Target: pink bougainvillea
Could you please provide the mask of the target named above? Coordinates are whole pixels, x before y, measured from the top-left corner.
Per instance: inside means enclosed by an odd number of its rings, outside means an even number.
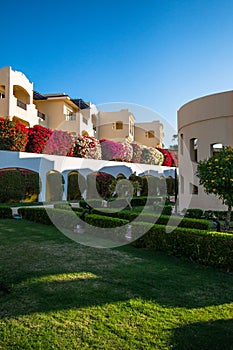
[[[51,154],[55,155],[68,156],[66,155],[72,156],[72,153],[73,139],[70,133],[66,131],[58,130],[54,130],[46,143],[43,152],[45,154]]]
[[[122,161],[123,147],[123,145],[119,143],[112,140],[101,139],[100,142],[102,154],[102,159],[107,160],[113,160]]]
[[[75,140],[75,142],[73,146],[73,155],[74,157],[85,158],[95,159],[99,160],[102,159],[101,152],[101,148],[99,140],[93,137],[86,135],[83,136],[79,135]]]

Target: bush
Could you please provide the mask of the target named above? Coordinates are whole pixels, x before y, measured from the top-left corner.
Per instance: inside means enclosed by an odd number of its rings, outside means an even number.
[[[7,171],[4,171],[0,172],[0,203],[4,203],[12,201],[18,202],[24,198],[25,190],[25,180],[20,171],[16,170],[11,170]]]
[[[208,230],[209,228],[209,224],[207,221],[194,219],[184,218],[181,221],[180,217],[171,217],[167,215],[159,215],[148,213],[140,214],[132,212],[127,211],[111,212],[110,210],[106,209],[100,211],[96,209],[92,209],[92,213],[95,214],[111,217],[123,219],[130,221],[130,222],[138,218],[139,218],[140,221],[148,223],[155,223],[161,225],[167,225],[168,221],[170,226],[188,228],[202,230]]]
[[[182,228],[178,228],[168,233],[165,226],[155,225],[149,228],[148,224],[140,223],[133,223],[133,227],[132,231],[134,237],[137,237],[141,231],[146,229],[145,224],[148,228],[148,232],[131,244],[136,247],[141,248],[151,248],[162,251],[166,251],[177,256],[184,256],[192,260],[203,264],[225,269],[228,271],[233,271],[233,234],[225,234],[198,230],[194,230]]]
[[[73,172],[69,174],[68,179],[68,192],[67,199],[70,200],[80,200],[82,197],[82,193],[85,191],[86,187],[86,180],[84,176],[77,172]]]
[[[28,142],[26,147],[26,151],[28,152],[35,153],[43,153],[45,146],[52,133],[52,130],[48,128],[44,127],[40,125],[36,125],[30,128],[29,127],[28,138]]]
[[[44,146],[43,152],[44,154],[48,154],[64,156],[72,156],[73,139],[70,133],[66,131],[60,130],[53,130],[52,133]]]
[[[62,175],[60,173],[56,172],[52,172],[47,175],[47,179],[49,187],[50,197],[50,201],[60,201],[62,200],[63,190],[63,184],[64,180]]]
[[[185,214],[185,217],[192,218],[194,218],[199,219],[203,217],[203,210],[201,209],[188,209]]]
[[[116,218],[94,214],[87,214],[85,218],[85,222],[95,227],[108,228],[113,228],[122,226],[128,224],[129,221],[124,219]]]
[[[9,207],[5,206],[1,206],[0,209],[0,218],[12,218],[12,209]]]
[[[6,118],[0,118],[0,150],[19,151],[25,151],[26,146],[28,141],[28,129],[21,123],[17,121],[10,121],[10,120]]]
[[[164,205],[157,202],[154,202],[153,205],[154,211],[157,213],[161,213],[163,215],[171,215],[172,211],[172,206],[168,205]]]

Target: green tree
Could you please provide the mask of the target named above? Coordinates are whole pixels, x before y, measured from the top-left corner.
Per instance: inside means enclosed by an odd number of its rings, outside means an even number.
[[[231,217],[231,212],[233,204],[233,149],[229,146],[227,147],[223,147],[220,152],[216,152],[213,156],[206,160],[200,161],[198,162],[197,171],[196,175],[199,177],[199,184],[204,186],[204,191],[208,194],[213,194],[217,196],[224,204],[228,206],[228,209],[225,222],[225,228],[229,230],[229,226]]]

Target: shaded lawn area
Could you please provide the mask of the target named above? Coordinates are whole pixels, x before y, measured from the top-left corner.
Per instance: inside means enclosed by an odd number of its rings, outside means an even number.
[[[68,239],[55,228],[26,221],[0,220],[0,349],[153,349],[233,349],[233,275],[192,263],[183,259],[178,259],[158,252],[138,250],[129,246],[116,249],[100,249],[83,246]]]

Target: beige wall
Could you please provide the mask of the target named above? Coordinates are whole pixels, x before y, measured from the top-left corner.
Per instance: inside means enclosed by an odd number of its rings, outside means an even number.
[[[112,139],[120,142],[126,140],[124,139],[130,137],[131,141],[135,140],[134,139],[134,126],[132,132],[130,132],[130,123],[134,123],[135,118],[134,117],[131,112],[130,112],[126,109],[122,109],[122,110],[115,112],[99,112],[98,117],[98,138],[101,139],[101,138]],[[116,126],[116,122],[117,122],[119,121],[123,122],[123,128],[121,129],[117,129]]]
[[[10,117],[10,119],[17,117],[25,121],[31,125],[37,124],[39,120],[37,115],[37,111],[33,102],[33,85],[26,77],[23,73],[12,70],[10,66],[0,69],[0,85],[5,87],[5,98],[0,100],[0,115],[4,117]],[[17,105],[17,99],[25,103],[26,103],[26,110],[18,106]]]
[[[197,161],[211,157],[211,144],[220,143],[233,146],[233,91],[223,93],[215,94],[207,96],[191,101],[180,108],[178,112],[179,157],[179,174],[183,177],[184,181],[182,190],[180,181],[179,195],[180,209],[188,206],[183,204],[191,200],[189,207],[207,209],[225,209],[225,206],[222,206],[221,201],[214,196],[207,196],[204,192],[202,186],[199,186],[199,180],[195,175],[197,164],[195,161],[191,161],[190,156],[191,149],[190,140],[194,138],[198,138]],[[191,194],[190,188],[190,184],[195,184],[198,188],[198,194]],[[189,169],[194,169],[191,175]]]
[[[145,145],[149,147],[157,147],[157,146],[161,147],[164,135],[163,134],[163,129],[162,124],[158,121],[151,121],[153,122],[137,123],[135,125],[135,141],[141,144]],[[149,132],[151,132],[152,131],[154,133],[154,137],[149,137]]]

